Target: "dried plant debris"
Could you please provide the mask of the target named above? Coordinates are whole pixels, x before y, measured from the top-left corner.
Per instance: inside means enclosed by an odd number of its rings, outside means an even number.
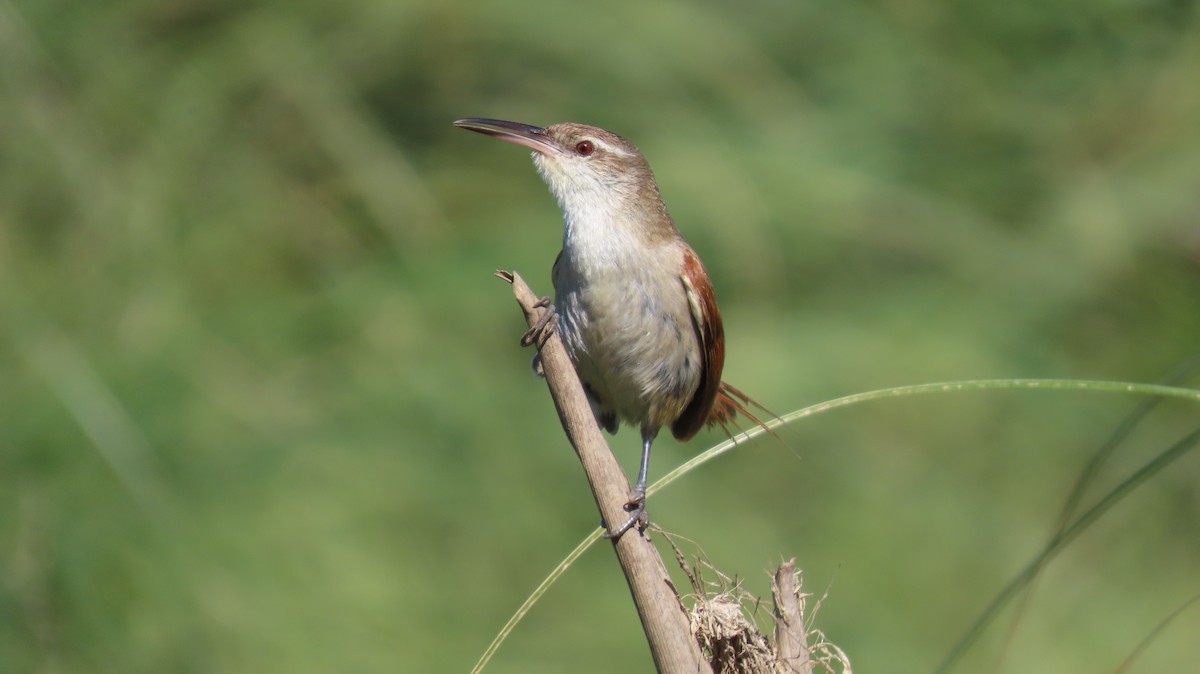
[[[677,561],[690,581],[693,593],[684,599],[693,605],[687,607],[692,631],[716,674],[853,674],[849,659],[842,649],[827,640],[823,633],[812,626],[812,616],[805,616],[806,600],[811,596],[802,592],[801,574],[793,559],[781,565],[773,574],[774,609],[772,614],[775,630],[774,644],[759,628],[756,619],[764,602],[742,588],[740,581],[721,572],[698,553],[694,563],[689,563],[669,535]]]
[[[768,639],[758,631],[757,626],[744,614],[742,605],[733,593],[721,593],[710,597],[697,597],[690,614],[692,631],[712,665],[715,674],[734,674],[775,671],[775,654]]]

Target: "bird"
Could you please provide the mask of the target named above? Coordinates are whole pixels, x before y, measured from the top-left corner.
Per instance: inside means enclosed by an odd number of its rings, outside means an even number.
[[[560,335],[585,390],[599,426],[614,435],[620,421],[640,429],[642,445],[638,476],[625,509],[630,518],[605,535],[616,539],[637,524],[640,532],[648,525],[645,501],[651,446],[664,426],[680,441],[687,441],[707,426],[717,425],[732,437],[729,426],[739,414],[767,428],[746,406],[766,409],[739,390],[721,380],[725,357],[724,331],[713,284],[698,255],[684,239],[666,207],[647,160],[631,141],[599,127],[569,122],[542,127],[499,119],[463,118],[453,125],[531,149],[534,165],[564,213],[563,246],[551,270],[555,296],[546,319],[530,332],[549,325]]]

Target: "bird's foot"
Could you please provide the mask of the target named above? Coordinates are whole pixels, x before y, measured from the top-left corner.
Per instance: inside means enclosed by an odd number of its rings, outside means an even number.
[[[541,348],[557,326],[558,318],[557,311],[549,297],[542,297],[534,306],[546,309],[532,326],[522,336],[520,342],[521,346],[529,346],[535,344]]]
[[[625,533],[636,526],[639,533],[645,531],[649,523],[648,514],[646,508],[646,499],[645,490],[634,488],[629,501],[625,504],[624,509],[629,514],[629,518],[619,527],[604,534],[604,538],[617,539]]]

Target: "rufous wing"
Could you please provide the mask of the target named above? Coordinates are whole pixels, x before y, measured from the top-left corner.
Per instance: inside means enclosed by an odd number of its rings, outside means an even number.
[[[700,260],[690,248],[685,248],[681,280],[686,293],[702,358],[700,383],[693,397],[681,415],[671,426],[672,434],[681,441],[690,440],[702,427],[716,425],[732,438],[731,426],[739,414],[775,435],[767,424],[749,410],[748,406],[756,407],[771,416],[776,416],[740,390],[721,381],[725,352],[723,325],[717,306],[714,289]]]
[[[718,419],[709,419],[721,389],[721,377],[725,354],[723,326],[718,308],[714,289],[699,258],[689,247],[684,247],[681,280],[688,302],[696,337],[700,347],[700,381],[695,393],[679,417],[671,426],[672,434],[681,441],[688,440],[707,424],[718,423]]]

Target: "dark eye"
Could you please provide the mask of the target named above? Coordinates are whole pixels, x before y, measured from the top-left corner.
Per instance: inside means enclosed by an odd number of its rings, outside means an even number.
[[[575,146],[575,151],[580,156],[590,156],[595,150],[594,144],[590,141],[585,140],[578,142]]]

